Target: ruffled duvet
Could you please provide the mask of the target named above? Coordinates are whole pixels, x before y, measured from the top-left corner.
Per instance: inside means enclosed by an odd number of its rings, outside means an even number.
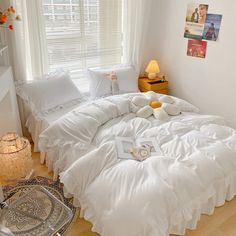
[[[81,207],[81,215],[93,223],[93,230],[104,236],[148,236],[167,235],[171,233],[183,235],[186,228],[195,229],[201,214],[212,214],[215,207],[223,205],[226,200],[231,200],[236,193],[236,135],[235,130],[227,127],[221,117],[202,115],[195,113],[190,113],[195,109],[186,103],[179,103],[183,112],[180,116],[172,117],[164,124],[153,118],[145,119],[136,117],[129,109],[129,97],[123,96],[114,98],[104,99],[92,103],[92,109],[88,104],[87,109],[81,108],[74,111],[59,121],[42,134],[40,145],[44,151],[50,151],[57,147],[58,156],[54,161],[50,160],[57,169],[62,172],[60,178],[65,187],[65,192],[74,196],[75,204]],[[161,150],[161,155],[151,157],[142,162],[131,160],[121,160],[117,158],[116,146],[114,140],[115,136],[134,137],[155,137]]]

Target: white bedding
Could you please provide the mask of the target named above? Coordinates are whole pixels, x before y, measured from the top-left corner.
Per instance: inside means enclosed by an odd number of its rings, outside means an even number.
[[[62,109],[46,114],[45,114],[39,118],[40,117],[35,117],[31,111],[27,118],[25,125],[26,129],[27,128],[31,135],[32,139],[34,143],[34,152],[38,152],[39,151],[38,147],[39,135],[48,127],[55,121],[66,114],[74,109],[80,105],[77,104],[63,109]]]
[[[201,214],[212,214],[215,206],[222,206],[226,200],[231,200],[236,193],[236,135],[235,130],[225,126],[225,122],[222,117],[203,115],[191,112],[195,110],[191,105],[175,100],[183,112],[178,116],[172,117],[166,122],[161,122],[153,118],[145,119],[136,117],[129,109],[129,96],[124,95],[104,99],[82,106],[53,123],[40,137],[40,150],[55,154],[48,157],[47,161],[49,166],[55,171],[62,172],[59,176],[65,187],[65,192],[74,196],[75,203],[81,206],[81,215],[93,223],[93,230],[104,236],[152,236],[174,234],[184,234],[186,228],[195,229]],[[114,139],[116,136],[139,137],[155,137],[162,152],[161,156],[153,156],[142,162],[131,160],[118,160]]]
[[[56,109],[50,112],[43,114],[39,116],[33,113],[28,104],[22,100],[24,105],[24,110],[26,119],[25,124],[25,126],[28,130],[34,143],[34,152],[38,152],[40,151],[38,147],[39,137],[40,134],[55,121],[62,117],[68,113],[86,102],[91,100],[88,95],[87,93],[83,93],[83,99],[79,102],[78,103],[67,106],[62,106],[61,109]]]

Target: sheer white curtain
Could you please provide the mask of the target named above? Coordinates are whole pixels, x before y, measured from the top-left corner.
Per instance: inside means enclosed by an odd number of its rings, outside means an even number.
[[[140,72],[142,65],[142,61],[145,50],[145,42],[148,36],[147,33],[150,21],[150,16],[152,5],[153,0],[123,0],[123,59],[124,63],[132,64],[135,65],[138,74]]]
[[[22,18],[21,22],[14,22],[14,30],[10,31],[8,30],[4,32],[3,43],[7,44],[9,48],[9,54],[15,80],[22,80],[31,79],[42,75],[47,72],[47,66],[46,43],[44,35],[43,19],[40,15],[42,10],[41,0],[4,0],[4,7],[8,7],[9,5],[13,5]]]
[[[48,72],[48,58],[46,42],[45,31],[44,20],[42,16],[43,14],[42,4],[42,0],[20,0],[21,3],[25,2],[25,10],[27,14],[27,20],[29,36],[29,57],[31,64],[31,71],[33,78],[42,76],[44,74]],[[13,0],[16,1],[20,1],[18,0]]]
[[[13,22],[14,30],[10,31],[5,29],[1,31],[1,43],[8,45],[8,49],[10,61],[13,70],[14,80],[23,80],[32,79],[36,77],[39,77],[47,72],[47,65],[46,44],[44,34],[43,20],[41,16],[42,7],[41,0],[4,0],[0,8],[7,9],[8,5],[13,5],[22,19],[20,22]],[[28,136],[25,128],[26,116],[26,111],[24,106],[21,100],[18,100],[20,114],[23,131],[24,135]]]

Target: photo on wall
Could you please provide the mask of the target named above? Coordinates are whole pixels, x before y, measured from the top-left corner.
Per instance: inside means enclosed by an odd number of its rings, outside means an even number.
[[[201,58],[205,58],[206,57],[207,41],[197,40],[193,40],[189,39],[188,41],[187,54],[189,56]]]
[[[200,4],[192,3],[190,4],[188,4],[187,9],[185,26],[184,35],[184,37],[188,38],[197,39],[202,39],[203,37],[204,26],[208,10],[208,5],[204,4]]]
[[[216,14],[207,14],[204,28],[203,35],[203,39],[215,41],[219,38],[218,37],[219,33],[222,19],[222,15]]]

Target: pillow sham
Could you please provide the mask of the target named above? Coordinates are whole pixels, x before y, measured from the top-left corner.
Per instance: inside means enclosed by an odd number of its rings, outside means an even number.
[[[89,79],[90,95],[93,97],[101,97],[110,95],[126,93],[139,92],[138,85],[138,77],[133,66],[121,66],[117,67],[113,67],[106,69],[94,68],[90,68],[87,70]],[[114,74],[116,78],[118,86],[114,89],[114,84],[116,85],[117,84],[113,82],[111,78],[114,78]]]
[[[70,103],[71,105],[77,102],[82,99],[82,95],[78,89],[71,80],[70,75],[66,72],[60,72],[57,76],[54,74],[46,79],[29,81],[21,84],[16,85],[16,91],[19,96],[29,104],[31,109],[33,113],[46,113],[54,109],[58,109]]]
[[[108,77],[108,74],[112,72],[111,71],[110,69],[90,69],[90,67],[87,71],[87,73],[89,80],[89,87],[90,95],[93,97],[99,97],[108,96],[112,94],[111,85],[111,81]]]
[[[120,94],[125,93],[130,93],[139,92],[138,83],[138,76],[133,66],[127,66],[127,67],[116,69],[113,71],[115,72],[117,76],[120,93]]]

